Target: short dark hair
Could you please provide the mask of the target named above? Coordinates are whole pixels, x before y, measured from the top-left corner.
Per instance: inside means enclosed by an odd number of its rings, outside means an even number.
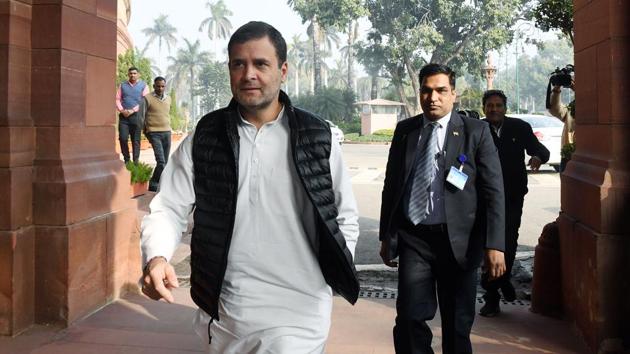
[[[267,37],[274,46],[280,67],[287,59],[287,47],[286,42],[279,31],[272,26],[264,22],[258,21],[251,21],[237,29],[232,35],[228,43],[228,54],[229,56],[234,45],[246,43],[246,42]]]
[[[135,71],[139,72],[139,69],[137,67],[133,66],[131,66],[130,68],[129,66],[128,72]]]
[[[165,78],[161,76],[156,76],[158,77],[155,77],[153,81],[154,83],[154,84],[158,82],[159,81],[164,81],[166,84],[166,80]]]
[[[502,90],[496,90],[492,89],[494,90],[488,90],[484,92],[482,99],[482,106],[486,107],[485,106],[486,101],[491,97],[495,96],[500,97],[503,101],[504,106],[507,107],[507,97]]]
[[[430,63],[421,68],[419,75],[419,84],[422,85],[423,81],[426,77],[432,76],[438,74],[444,74],[448,76],[451,87],[455,89],[456,81],[456,73],[449,67],[445,65],[436,63]]]

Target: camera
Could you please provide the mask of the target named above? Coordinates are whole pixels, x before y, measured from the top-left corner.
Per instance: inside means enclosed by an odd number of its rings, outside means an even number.
[[[553,72],[551,73],[550,80],[550,84],[554,86],[560,86],[566,88],[571,87],[573,77],[572,73],[574,72],[574,65],[569,64],[562,68],[558,68]]]
[[[557,67],[555,71],[551,73],[547,89],[546,98],[546,108],[549,109],[551,105],[550,101],[550,97],[552,86],[560,86],[566,88],[570,88],[572,85],[573,77],[572,73],[574,72],[574,65],[569,64],[562,68]]]
[[[459,110],[458,112],[459,114],[467,117],[476,119],[480,119],[480,115],[477,111],[473,110]]]

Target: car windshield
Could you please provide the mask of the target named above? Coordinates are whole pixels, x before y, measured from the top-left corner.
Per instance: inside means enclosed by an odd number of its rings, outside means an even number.
[[[534,128],[542,128],[559,127],[563,127],[563,122],[557,119],[552,117],[540,116],[523,116],[519,117],[516,117],[523,120],[530,124]]]

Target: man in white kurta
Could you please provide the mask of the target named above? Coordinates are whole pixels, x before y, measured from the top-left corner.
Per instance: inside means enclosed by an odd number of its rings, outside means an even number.
[[[315,211],[297,174],[291,154],[289,122],[282,106],[281,111],[272,119],[260,124],[241,116],[237,126],[239,138],[238,185],[235,221],[225,275],[219,299],[219,320],[210,321],[210,316],[201,309],[197,311],[194,322],[195,331],[204,339],[210,353],[224,354],[265,353],[323,353],[329,329],[332,306],[332,293],[322,274],[317,257],[308,240],[316,231]],[[151,204],[151,213],[142,222],[142,249],[146,261],[159,257],[170,259],[186,226],[186,221],[196,201],[193,183],[192,136],[188,136],[174,153],[162,175],[160,190]],[[332,141],[329,161],[338,216],[337,221],[349,250],[353,255],[359,232],[357,208],[351,186],[350,178],[343,162],[339,145]]]

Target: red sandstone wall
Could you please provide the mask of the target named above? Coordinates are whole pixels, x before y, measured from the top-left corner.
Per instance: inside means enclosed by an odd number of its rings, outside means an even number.
[[[15,335],[35,322],[67,324],[93,311],[133,287],[140,274],[139,242],[136,227],[136,205],[129,198],[129,176],[114,150],[115,123],[111,113],[113,105],[116,51],[117,17],[116,0],[0,0],[0,335]]]
[[[630,101],[630,87],[627,80],[630,69],[630,2],[623,0],[574,0],[576,85],[576,152],[562,177],[562,193],[561,204],[563,212],[559,220],[565,312],[575,323],[579,332],[595,353],[617,353],[630,348],[623,348],[622,336],[627,336],[627,320],[630,316],[630,304],[627,300],[630,289],[630,224],[627,222],[630,208],[630,162],[628,158],[630,151],[630,117],[627,113],[627,106]]]

